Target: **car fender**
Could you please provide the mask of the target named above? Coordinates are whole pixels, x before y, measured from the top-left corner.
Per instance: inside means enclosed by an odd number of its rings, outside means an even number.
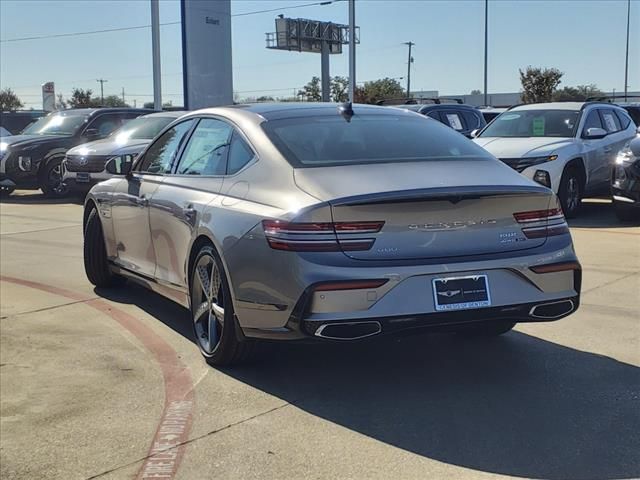
[[[111,214],[111,207],[114,201],[113,193],[116,187],[124,179],[113,179],[99,183],[92,188],[85,197],[83,213],[83,233],[91,209],[96,208],[102,225],[107,256],[110,260],[117,256],[117,250],[114,232],[113,221]]]

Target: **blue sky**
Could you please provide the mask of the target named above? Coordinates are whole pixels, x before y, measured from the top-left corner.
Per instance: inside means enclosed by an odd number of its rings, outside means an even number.
[[[623,91],[627,0],[490,0],[489,93],[519,91],[518,69],[531,65],[558,68],[565,73],[562,85],[594,83],[604,90]],[[407,47],[402,42],[416,42],[413,52],[412,90],[437,90],[442,94],[463,94],[483,87],[483,24],[484,0],[356,0],[356,18],[361,30],[361,43],[358,47],[357,81],[406,76]],[[98,77],[106,79],[105,94],[120,94],[124,86],[128,103],[152,101],[151,50],[150,28],[120,32],[51,39],[0,43],[0,88],[12,87],[28,106],[38,107],[40,103],[40,84],[50,80],[56,82],[56,91],[68,95],[72,87],[90,88],[99,93]],[[145,25],[150,23],[149,0],[0,0],[0,40],[31,36]],[[265,32],[273,31],[277,11],[232,18],[234,89],[242,97],[262,95],[288,96],[320,72],[320,58],[317,54],[273,51],[265,49]],[[182,104],[180,25],[161,26],[163,100]],[[640,0],[632,0],[629,78],[630,90],[640,90]],[[287,16],[348,23],[347,1],[324,6],[312,6],[281,11]],[[232,14],[304,4],[314,0],[231,0]],[[162,0],[160,8],[161,23],[180,21],[179,0]],[[331,74],[348,76],[348,57],[346,53],[331,57]]]

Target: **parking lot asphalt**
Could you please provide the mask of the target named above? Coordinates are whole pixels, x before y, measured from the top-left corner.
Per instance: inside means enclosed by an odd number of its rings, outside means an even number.
[[[557,322],[521,325],[501,338],[480,341],[439,334],[336,345],[262,345],[253,364],[229,369],[207,368],[194,345],[187,311],[132,284],[114,290],[95,290],[85,278],[82,261],[82,204],[44,200],[40,193],[20,192],[0,202],[0,478],[5,479],[125,479],[129,478],[224,479],[426,479],[538,478],[556,480],[640,478],[640,227],[618,223],[608,202],[586,202],[581,217],[571,222],[573,239],[584,270],[582,304],[578,313]]]

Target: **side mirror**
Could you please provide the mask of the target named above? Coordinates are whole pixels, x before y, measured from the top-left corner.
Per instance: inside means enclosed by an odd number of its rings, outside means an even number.
[[[480,131],[480,129],[475,129],[470,132],[470,137],[472,138],[476,138],[478,135]]]
[[[583,136],[583,138],[588,139],[599,139],[603,138],[607,136],[608,132],[601,128],[593,127],[587,129]]]
[[[133,156],[129,155],[120,155],[122,156],[113,157],[107,161],[105,166],[105,170],[109,173],[113,175],[128,175],[131,171],[133,163]]]
[[[84,137],[88,139],[95,139],[99,137],[99,133],[97,129],[93,128],[89,128],[91,129],[87,129],[84,134]]]

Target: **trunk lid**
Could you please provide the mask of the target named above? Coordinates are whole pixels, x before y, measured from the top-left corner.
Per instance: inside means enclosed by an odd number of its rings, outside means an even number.
[[[534,248],[543,244],[547,238],[526,238],[513,213],[549,209],[553,195],[549,190],[532,182],[495,160],[430,162],[387,165],[362,165],[343,167],[332,167],[334,172],[322,171],[330,168],[318,168],[296,171],[296,180],[302,188],[330,203],[333,222],[385,222],[379,232],[337,232],[338,239],[346,256],[361,260],[402,260],[440,258],[489,254]],[[376,239],[370,250],[350,251],[345,245],[359,239]]]

